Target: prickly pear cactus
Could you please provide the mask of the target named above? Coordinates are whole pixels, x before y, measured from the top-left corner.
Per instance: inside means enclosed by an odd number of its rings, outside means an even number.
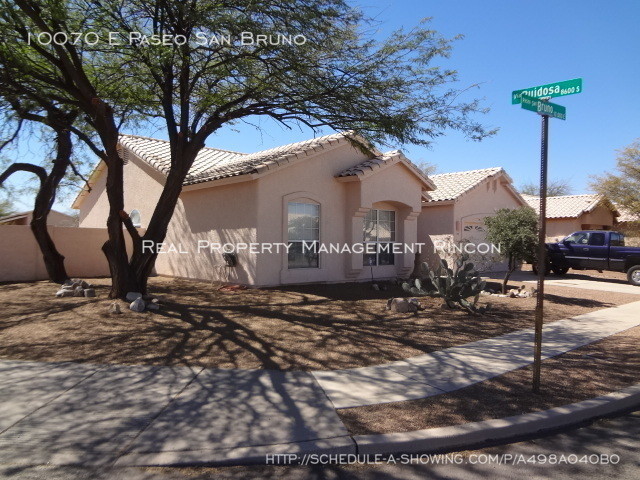
[[[413,296],[422,296],[441,297],[451,309],[456,304],[473,314],[482,314],[485,310],[476,306],[477,300],[480,293],[485,287],[486,283],[482,281],[477,271],[475,271],[473,263],[467,263],[469,257],[464,255],[455,262],[455,269],[450,268],[446,260],[441,260],[440,265],[436,271],[431,270],[426,262],[422,262],[421,269],[422,277],[411,282],[404,282],[402,288]],[[475,297],[473,302],[467,301],[471,297]]]

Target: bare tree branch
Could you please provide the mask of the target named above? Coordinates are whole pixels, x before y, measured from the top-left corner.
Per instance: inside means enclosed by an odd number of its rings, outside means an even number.
[[[46,170],[42,167],[37,165],[26,163],[12,163],[0,176],[0,186],[13,174],[20,171],[28,172],[37,175],[42,185],[46,181],[47,175]]]
[[[23,123],[23,119],[19,117],[18,122],[18,123],[15,130],[13,134],[8,140],[4,141],[0,147],[0,151],[2,151],[6,146],[10,144],[17,138],[20,131]]]

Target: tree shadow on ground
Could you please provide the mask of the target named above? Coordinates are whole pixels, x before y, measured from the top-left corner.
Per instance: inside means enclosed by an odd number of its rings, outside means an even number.
[[[162,300],[159,312],[132,313],[122,301],[122,315],[109,314],[108,280],[95,281],[98,298],[54,298],[55,286],[46,283],[22,284],[19,290],[6,292],[0,287],[0,297],[5,299],[5,316],[0,319],[0,357],[35,360],[158,365],[179,365],[230,368],[262,368],[278,370],[318,370],[348,368],[380,364],[432,352],[530,327],[533,321],[535,299],[485,298],[492,308],[486,316],[474,317],[460,310],[442,309],[440,299],[420,298],[427,308],[416,315],[392,313],[386,310],[386,300],[401,293],[400,286],[390,284],[387,291],[375,291],[367,284],[311,285],[282,288],[250,289],[226,293],[207,283],[165,279],[152,279],[151,288]],[[587,298],[576,299],[554,294],[547,295],[546,321],[552,321],[612,305],[605,294],[582,292]]]

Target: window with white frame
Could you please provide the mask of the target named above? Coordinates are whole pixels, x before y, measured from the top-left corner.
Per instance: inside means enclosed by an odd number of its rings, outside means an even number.
[[[288,242],[289,246],[288,257],[288,269],[307,268],[319,268],[319,257],[318,253],[319,243],[319,227],[320,205],[312,203],[304,203],[290,202],[288,205]]]
[[[383,210],[371,209],[364,218],[364,225],[363,240],[366,248],[363,260],[364,266],[375,266],[394,265],[393,243],[395,240],[395,211]],[[372,243],[374,246],[367,246]],[[372,251],[373,249],[374,253],[367,253]]]

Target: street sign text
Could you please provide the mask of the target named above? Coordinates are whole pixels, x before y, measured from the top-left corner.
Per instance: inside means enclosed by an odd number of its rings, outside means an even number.
[[[575,79],[559,82],[518,90],[512,92],[512,104],[517,104],[521,102],[521,96],[524,95],[535,98],[551,97],[555,97],[581,93],[582,91],[582,78]]]
[[[547,115],[551,117],[566,120],[566,108],[560,105],[543,101],[526,95],[521,95],[521,107],[528,110],[533,111],[542,115]]]

